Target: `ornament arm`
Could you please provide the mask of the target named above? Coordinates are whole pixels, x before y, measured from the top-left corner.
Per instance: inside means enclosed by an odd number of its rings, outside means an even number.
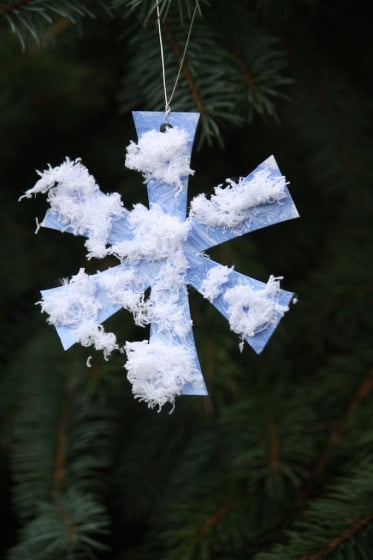
[[[228,178],[226,186],[220,185],[214,188],[214,193],[208,200],[203,193],[191,200],[189,241],[197,250],[202,251],[255,230],[277,223],[298,217],[298,213],[286,185],[286,180],[282,175],[273,156],[270,156],[251,173],[237,182]]]
[[[187,281],[200,293],[228,320],[231,330],[237,334],[253,348],[256,353],[261,353],[287,309],[292,299],[294,294],[280,288],[280,282],[281,278],[270,276],[268,282],[264,283],[237,272],[232,268],[218,264],[204,255],[197,255],[193,257],[193,264],[189,269],[187,275]]]

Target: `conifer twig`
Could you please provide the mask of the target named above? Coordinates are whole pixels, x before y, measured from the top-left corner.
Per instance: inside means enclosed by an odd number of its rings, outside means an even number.
[[[62,519],[65,527],[66,529],[66,535],[70,538],[76,533],[77,529],[68,515],[66,511],[59,509],[59,512]]]
[[[201,540],[206,533],[223,517],[231,510],[236,502],[235,500],[230,500],[224,504],[211,516],[205,521],[197,533],[196,540]]]
[[[327,545],[320,550],[314,553],[304,555],[297,560],[318,560],[329,554],[344,542],[352,536],[357,533],[364,529],[373,522],[373,515],[369,515],[343,530],[340,534],[327,543]]]
[[[29,0],[14,0],[14,1],[9,4],[10,5],[0,7],[0,16],[9,14],[21,7],[29,3],[31,1]]]
[[[327,465],[330,460],[334,450],[347,428],[351,418],[356,411],[361,405],[364,400],[368,398],[373,389],[373,372],[369,372],[355,393],[346,410],[345,414],[332,431],[330,432],[329,437],[323,452],[319,458],[305,488],[298,499],[298,507],[302,509],[316,481],[321,479]]]
[[[247,65],[243,59],[240,53],[237,49],[229,49],[229,52],[239,68],[242,72],[243,79],[249,90],[253,92],[257,89],[251,73]]]
[[[67,386],[64,399],[62,406],[61,418],[57,438],[56,460],[53,481],[53,489],[56,494],[61,494],[63,481],[65,472],[67,441],[67,433],[68,427],[71,417],[71,408],[70,401],[71,393],[68,385]]]

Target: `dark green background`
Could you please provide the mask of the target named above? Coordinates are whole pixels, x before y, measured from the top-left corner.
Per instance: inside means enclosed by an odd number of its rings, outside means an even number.
[[[125,145],[136,136],[129,111],[123,112],[123,89],[132,87],[133,109],[149,109],[142,93],[126,77],[130,73],[131,37],[142,30],[140,21],[132,17],[129,35],[125,9],[108,16],[99,11],[96,20],[82,19],[81,29],[56,18],[53,29],[54,41],[40,47],[29,38],[25,52],[0,15],[0,172],[1,214],[0,464],[1,552],[13,548],[11,559],[78,558],[79,545],[68,555],[65,545],[70,536],[61,528],[65,544],[44,552],[54,538],[43,522],[28,535],[26,528],[42,515],[37,503],[52,504],[80,486],[74,468],[81,472],[82,488],[102,504],[111,525],[107,536],[93,529],[93,539],[108,545],[112,552],[97,552],[97,558],[227,559],[281,560],[331,558],[373,559],[373,524],[372,175],[372,38],[367,2],[283,2],[251,2],[233,3],[276,37],[287,58],[286,74],[293,82],[279,89],[288,97],[275,101],[278,120],[257,113],[249,123],[221,127],[224,146],[203,144],[193,155],[190,195],[207,191],[227,177],[243,176],[273,152],[285,177],[301,218],[229,242],[211,252],[216,259],[265,282],[270,274],[284,275],[283,288],[296,292],[300,302],[291,308],[262,355],[257,357],[248,346],[240,355],[237,338],[214,309],[191,290],[191,302],[197,346],[210,394],[209,398],[178,398],[174,414],[152,411],[132,399],[120,355],[107,364],[94,356],[95,372],[84,368],[89,351],[76,347],[65,354],[52,327],[48,327],[35,305],[40,289],[52,287],[84,266],[91,273],[107,264],[85,260],[82,240],[43,228],[36,237],[34,216],[42,217],[47,207],[43,197],[18,203],[17,198],[38,179],[34,170],[61,163],[65,156],[80,157],[104,191],[119,191],[128,209],[136,202],[146,202],[146,190],[139,175],[124,168]],[[134,326],[131,317],[123,311],[111,323],[122,341],[143,339],[147,334]],[[68,439],[62,484],[56,486],[56,471],[61,429]],[[68,446],[87,432],[91,438],[82,451]],[[69,420],[61,425],[66,394],[72,399]],[[221,15],[233,7],[231,2],[218,2]],[[213,24],[213,10],[206,8],[203,16]],[[42,546],[32,540],[45,531]]]

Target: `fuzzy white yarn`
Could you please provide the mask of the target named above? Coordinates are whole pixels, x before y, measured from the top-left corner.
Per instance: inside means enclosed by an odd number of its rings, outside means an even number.
[[[116,267],[104,275],[99,275],[96,281],[99,287],[104,291],[105,295],[112,304],[121,306],[132,313],[136,324],[143,326],[148,323],[144,319],[145,307],[142,283],[136,274],[136,270],[132,269],[127,269]]]
[[[193,175],[194,171],[189,166],[188,134],[185,131],[176,127],[168,128],[163,132],[159,132],[155,130],[150,130],[142,135],[137,144],[132,141],[127,148],[127,152],[125,162],[126,167],[142,172],[146,180],[157,180],[167,184],[175,185],[180,190],[183,185],[181,180],[189,175]]]
[[[181,247],[169,256],[171,258],[163,260],[162,265],[159,269],[156,282],[153,286],[153,289],[162,290],[166,290],[171,288],[175,291],[181,290],[185,285],[185,275],[189,265],[187,260]]]
[[[80,158],[73,161],[67,158],[61,165],[53,168],[51,166],[43,172],[38,171],[40,178],[32,188],[27,191],[21,198],[29,198],[35,194],[48,192],[47,199],[53,212],[55,212],[66,229],[70,228],[75,235],[83,235],[87,238],[85,245],[88,250],[88,258],[92,257],[103,258],[107,253],[107,239],[111,229],[112,220],[122,217],[124,211],[119,193],[104,194],[99,188],[94,179],[85,166],[80,163]]]
[[[152,323],[157,326],[157,330],[159,330],[163,333],[183,339],[190,331],[192,327],[192,321],[188,316],[185,309],[179,303],[179,297],[178,293],[170,290],[165,290],[159,291],[156,284],[152,289],[150,297],[148,301],[147,314],[148,324]]]
[[[195,218],[201,223],[212,227],[221,226],[229,228],[235,228],[250,217],[250,213],[254,207],[262,204],[279,202],[286,196],[285,189],[286,182],[284,176],[274,177],[268,169],[264,169],[257,172],[251,180],[241,178],[237,184],[232,179],[227,179],[227,187],[220,186],[214,187],[214,192],[209,201],[204,194],[200,194],[191,201],[191,211],[190,215]]]
[[[215,299],[221,295],[224,284],[226,284],[233,269],[226,266],[219,265],[210,269],[201,284],[200,290],[203,296],[211,302]]]
[[[77,341],[83,346],[86,347],[93,345],[97,351],[103,351],[105,360],[107,360],[111,353],[115,350],[120,350],[120,349],[117,343],[115,334],[110,332],[106,332],[101,324],[98,324],[93,321],[83,321],[76,330]]]
[[[136,204],[128,216],[128,226],[133,230],[133,238],[112,245],[110,252],[115,255],[121,260],[126,258],[129,263],[138,263],[141,259],[145,259],[149,261],[155,261],[168,258],[172,258],[175,261],[182,258],[180,251],[182,244],[187,238],[189,227],[188,221],[180,221],[177,217],[164,213],[160,206],[156,204],[150,209],[141,204]],[[177,261],[175,265],[177,268]]]
[[[70,281],[64,281],[64,289],[53,291],[45,295],[39,303],[43,311],[49,315],[48,323],[58,326],[62,325],[73,328],[77,327],[81,322],[88,320],[96,321],[101,307],[98,299],[96,296],[96,287],[94,281],[91,276],[85,273],[84,269],[80,269],[78,273],[71,278]]]
[[[114,334],[105,332],[104,328],[98,323],[99,313],[101,309],[101,305],[97,296],[97,288],[92,277],[86,274],[82,268],[79,272],[63,285],[63,289],[57,290],[45,295],[39,303],[43,311],[49,315],[48,322],[56,326],[60,326],[69,327],[75,330],[75,334],[78,342],[85,346],[93,345],[98,351],[103,351],[106,360],[112,351],[119,348],[116,342],[116,338]]]
[[[136,399],[147,402],[149,408],[159,407],[159,411],[168,401],[174,406],[175,397],[181,394],[182,389],[187,382],[196,385],[200,383],[199,373],[195,366],[193,355],[181,346],[173,346],[159,342],[150,342],[144,340],[139,342],[126,342],[125,349],[128,358],[125,365],[128,379],[132,385],[132,390]]]
[[[264,289],[258,291],[247,285],[239,285],[227,290],[223,298],[228,305],[228,317],[231,329],[243,338],[254,336],[276,322],[278,318],[288,310],[288,306],[280,305],[277,301],[280,288],[279,279],[271,275]]]
[[[183,338],[191,330],[192,322],[187,316],[183,307],[179,305],[179,291],[183,285],[175,285],[172,280],[174,276],[157,278],[152,288],[150,297],[146,300],[143,293],[144,287],[137,277],[135,269],[113,268],[110,272],[98,277],[96,281],[98,285],[104,292],[106,297],[111,303],[120,305],[132,313],[136,325],[143,326],[153,323],[163,332]]]

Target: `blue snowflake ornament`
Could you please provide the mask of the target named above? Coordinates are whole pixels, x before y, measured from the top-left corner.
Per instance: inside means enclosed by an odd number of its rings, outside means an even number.
[[[164,122],[164,112],[134,112],[133,116],[138,136],[138,143],[131,142],[127,149],[126,166],[144,173],[150,205],[136,204],[131,211],[124,208],[118,193],[104,194],[78,158],[39,173],[40,179],[24,196],[45,192],[50,206],[40,226],[86,237],[87,258],[115,255],[121,264],[90,276],[82,269],[60,287],[42,291],[41,309],[49,315],[48,322],[54,325],[65,350],[77,342],[103,351],[106,359],[114,349],[126,353],[127,358],[125,367],[135,397],[160,408],[167,402],[173,404],[177,395],[207,395],[194,341],[186,285],[191,285],[213,304],[227,319],[231,328],[258,353],[262,351],[291,301],[293,294],[280,288],[280,278],[270,276],[267,283],[260,282],[215,262],[204,254],[205,250],[233,238],[278,222],[299,216],[273,156],[268,158],[246,177],[216,187],[210,199],[201,194],[191,200],[189,216],[186,216],[188,176],[194,173],[189,166],[193,141],[199,117],[199,113],[169,113],[170,127],[160,128]],[[104,331],[103,322],[122,308],[131,312],[137,325],[150,325],[150,340],[129,342],[120,347],[114,333]],[[151,292],[147,299],[144,294],[150,286]]]

